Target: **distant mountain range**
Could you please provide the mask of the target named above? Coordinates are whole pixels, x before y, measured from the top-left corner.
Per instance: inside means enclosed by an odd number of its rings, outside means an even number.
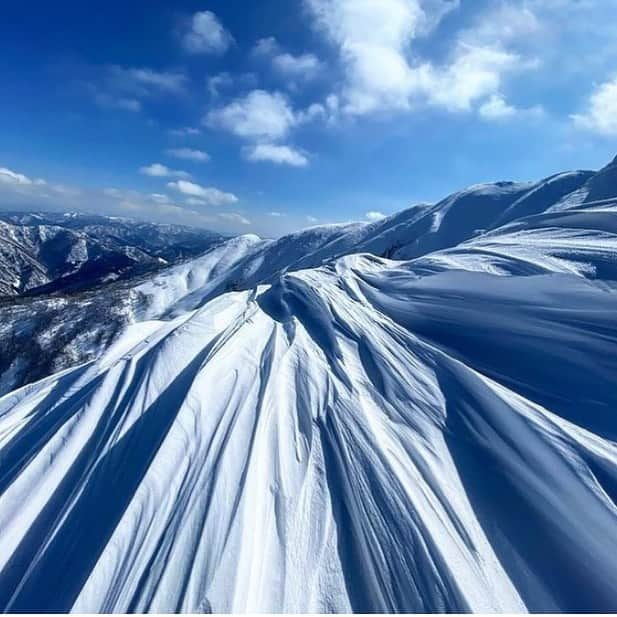
[[[223,240],[222,236],[211,232],[178,226],[137,223],[122,219],[78,214],[22,213],[0,213],[0,296],[15,296],[27,292],[31,295],[58,291],[79,290],[108,281],[154,270],[200,254]]]

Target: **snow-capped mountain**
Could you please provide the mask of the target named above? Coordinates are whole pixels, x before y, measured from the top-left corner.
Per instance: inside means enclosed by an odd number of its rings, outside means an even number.
[[[73,300],[58,296],[58,315],[36,332],[48,342],[86,337],[62,371],[0,397],[0,608],[5,611],[148,612],[200,611],[617,612],[617,168],[614,163],[599,172],[568,172],[537,183],[478,185],[434,205],[420,205],[377,223],[312,228],[271,242],[249,235],[228,240],[201,256],[137,282],[120,282]],[[38,297],[39,309],[12,306],[10,319],[17,337],[45,321],[50,301]],[[28,366],[17,339],[9,360]],[[119,317],[109,325],[99,315],[112,303]]]
[[[105,281],[107,277],[125,277],[159,268],[163,265],[198,255],[221,241],[222,237],[211,232],[176,226],[138,223],[116,218],[77,214],[35,214],[9,213],[0,215],[0,296],[15,296],[26,292],[47,293],[60,290],[77,290]]]

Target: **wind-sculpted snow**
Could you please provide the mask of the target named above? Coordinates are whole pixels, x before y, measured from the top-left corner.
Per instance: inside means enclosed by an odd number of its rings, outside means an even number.
[[[0,607],[6,611],[509,611],[617,611],[617,389],[617,305],[614,285],[573,274],[496,275],[458,270],[419,277],[414,261],[393,263],[367,255],[347,257],[327,267],[285,275],[272,285],[224,295],[168,321],[136,324],[98,361],[70,370],[0,399]]]
[[[350,612],[477,612],[617,612],[617,200],[611,191],[614,163],[597,174],[576,171],[533,184],[478,185],[436,204],[417,206],[382,222],[313,228],[270,242],[249,235],[226,241],[202,256],[135,285],[117,285],[72,303],[59,298],[49,328],[94,350],[99,334],[106,342],[84,362],[0,397],[0,610],[14,612]],[[35,331],[23,305],[18,342]],[[116,310],[105,322],[107,304]],[[59,322],[64,311],[72,328]]]

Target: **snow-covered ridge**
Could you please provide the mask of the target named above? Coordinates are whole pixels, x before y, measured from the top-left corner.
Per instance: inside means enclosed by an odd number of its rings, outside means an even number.
[[[617,363],[617,192],[555,209],[556,202],[586,186],[592,192],[594,175],[564,174],[530,186],[508,184],[474,187],[436,205],[417,207],[378,224],[314,229],[269,243],[252,236],[237,238],[126,292],[126,307],[135,322],[101,357],[0,397],[0,607],[6,611],[141,612],[207,611],[610,612],[617,610]]]

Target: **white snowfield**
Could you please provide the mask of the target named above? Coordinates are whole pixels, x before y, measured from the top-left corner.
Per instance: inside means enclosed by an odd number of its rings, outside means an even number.
[[[310,252],[322,254],[329,245],[334,258],[320,266],[256,276],[287,245],[292,263],[299,262],[289,238],[274,245],[249,236],[162,275],[132,292],[136,323],[96,361],[73,368],[0,398],[0,610],[16,612],[351,612],[436,612],[617,611],[617,204],[608,196],[547,211],[567,195],[552,185],[502,188],[509,194],[494,217],[504,219],[489,231],[441,242],[440,250],[413,255],[419,245],[456,232],[452,203],[444,212],[427,205],[394,220],[406,230],[423,218],[424,240],[400,232],[393,261],[364,252],[392,232],[393,226],[349,226],[311,231]],[[518,192],[552,193],[544,208]],[[346,236],[363,252],[337,257]],[[568,187],[580,193],[588,178]],[[573,173],[555,181],[572,183]]]

